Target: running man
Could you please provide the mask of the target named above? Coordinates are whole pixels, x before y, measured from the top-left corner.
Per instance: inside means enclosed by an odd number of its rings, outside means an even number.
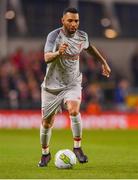
[[[40,129],[40,140],[42,147],[42,156],[38,166],[41,167],[47,166],[47,165],[51,159],[51,156],[49,148],[49,143],[50,143],[52,127],[56,113],[60,110],[60,106],[63,102],[66,106],[69,113],[74,142],[73,152],[74,152],[77,158],[80,163],[84,163],[88,162],[88,158],[83,152],[81,147],[82,129],[80,109],[81,97],[81,89],[82,75],[79,69],[79,57],[80,53],[83,49],[85,50],[96,59],[101,62],[102,70],[102,74],[107,77],[109,77],[111,71],[106,61],[94,46],[90,44],[87,34],[85,32],[78,30],[79,24],[79,14],[76,8],[68,8],[63,11],[62,24],[63,26],[53,31],[48,34],[45,46],[44,53],[45,62],[47,63],[47,67],[46,74],[44,80],[42,84],[41,93],[42,107],[42,123]]]

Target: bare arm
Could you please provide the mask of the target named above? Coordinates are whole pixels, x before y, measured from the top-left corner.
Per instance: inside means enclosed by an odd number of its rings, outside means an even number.
[[[57,52],[48,52],[44,54],[44,58],[46,63],[49,63],[57,59],[60,55],[59,56],[59,51],[55,51]]]
[[[100,53],[97,49],[95,49],[97,48],[92,45],[90,45],[87,50],[87,52],[91,55],[97,60],[98,60],[103,64],[107,63],[106,62],[106,61]]]
[[[94,45],[89,45],[89,46],[86,50],[89,54],[93,56],[96,60],[100,61],[102,65],[102,70],[103,70],[102,74],[107,77],[111,76],[110,75],[111,70],[105,59],[96,48],[97,47],[92,46]]]
[[[58,51],[54,52],[48,52],[44,54],[45,62],[48,63],[49,63],[56,60],[56,59],[64,54],[66,49],[68,46],[68,45],[64,43],[60,45]]]

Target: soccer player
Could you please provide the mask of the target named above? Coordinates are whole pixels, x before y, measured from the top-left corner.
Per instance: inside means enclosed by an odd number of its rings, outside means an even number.
[[[47,68],[45,77],[41,87],[42,113],[42,123],[40,129],[40,140],[42,147],[42,156],[38,166],[41,167],[47,166],[47,165],[51,159],[51,156],[49,148],[49,143],[50,143],[52,127],[56,113],[60,110],[60,106],[62,102],[65,104],[69,113],[74,142],[73,152],[74,152],[77,158],[80,163],[84,163],[88,162],[88,158],[84,153],[81,147],[82,129],[81,116],[80,112],[81,94],[81,89],[82,75],[79,69],[79,56],[80,52],[84,49],[85,50],[96,59],[101,62],[102,68],[102,72],[104,76],[109,77],[111,71],[106,61],[94,46],[90,44],[87,34],[85,32],[78,30],[79,22],[79,14],[76,8],[68,8],[63,11],[62,24],[63,26],[53,31],[48,34],[45,46],[44,53],[45,62],[47,63]]]

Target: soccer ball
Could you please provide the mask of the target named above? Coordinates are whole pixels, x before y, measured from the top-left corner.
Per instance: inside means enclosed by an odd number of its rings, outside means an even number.
[[[57,168],[64,169],[68,169],[73,167],[76,163],[76,157],[74,153],[70,150],[68,149],[63,149],[65,150],[61,150],[56,153],[55,158],[55,165]]]

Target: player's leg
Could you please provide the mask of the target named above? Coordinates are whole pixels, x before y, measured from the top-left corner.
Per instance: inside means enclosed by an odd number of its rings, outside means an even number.
[[[81,147],[82,130],[82,126],[81,115],[79,112],[80,106],[80,101],[78,101],[68,100],[66,103],[67,107],[70,117],[71,123],[71,127],[73,135],[74,141],[74,147],[76,148]]]
[[[42,154],[41,159],[38,165],[40,167],[42,167],[47,166],[47,165],[51,159],[51,155],[49,149],[49,145],[51,137],[53,122],[54,122],[55,115],[53,115],[49,116],[47,119],[43,119],[42,122],[40,129],[40,140],[42,148]]]
[[[41,91],[42,112],[42,122],[40,128],[40,141],[42,148],[42,154],[41,159],[38,165],[40,167],[42,167],[47,166],[47,165],[51,158],[51,155],[49,149],[49,145],[51,137],[52,131],[52,126],[54,121],[55,115],[57,108],[51,103],[56,97],[57,96],[53,94],[46,91],[42,88]],[[54,108],[54,112],[53,110]]]
[[[53,123],[54,121],[55,115],[52,115],[46,119],[42,120],[42,123],[40,129],[40,140],[42,147],[42,154],[46,155],[47,154],[49,153],[49,145],[51,137]]]
[[[69,112],[71,123],[71,127],[73,135],[74,141],[74,146],[73,150],[76,155],[77,158],[80,163],[83,163],[88,162],[88,159],[86,155],[84,155],[84,154],[81,147],[82,131],[82,123],[80,111],[80,102],[82,101],[78,100],[68,100],[66,102],[67,108]],[[75,97],[73,98],[75,99]],[[70,97],[71,99],[71,96]]]

